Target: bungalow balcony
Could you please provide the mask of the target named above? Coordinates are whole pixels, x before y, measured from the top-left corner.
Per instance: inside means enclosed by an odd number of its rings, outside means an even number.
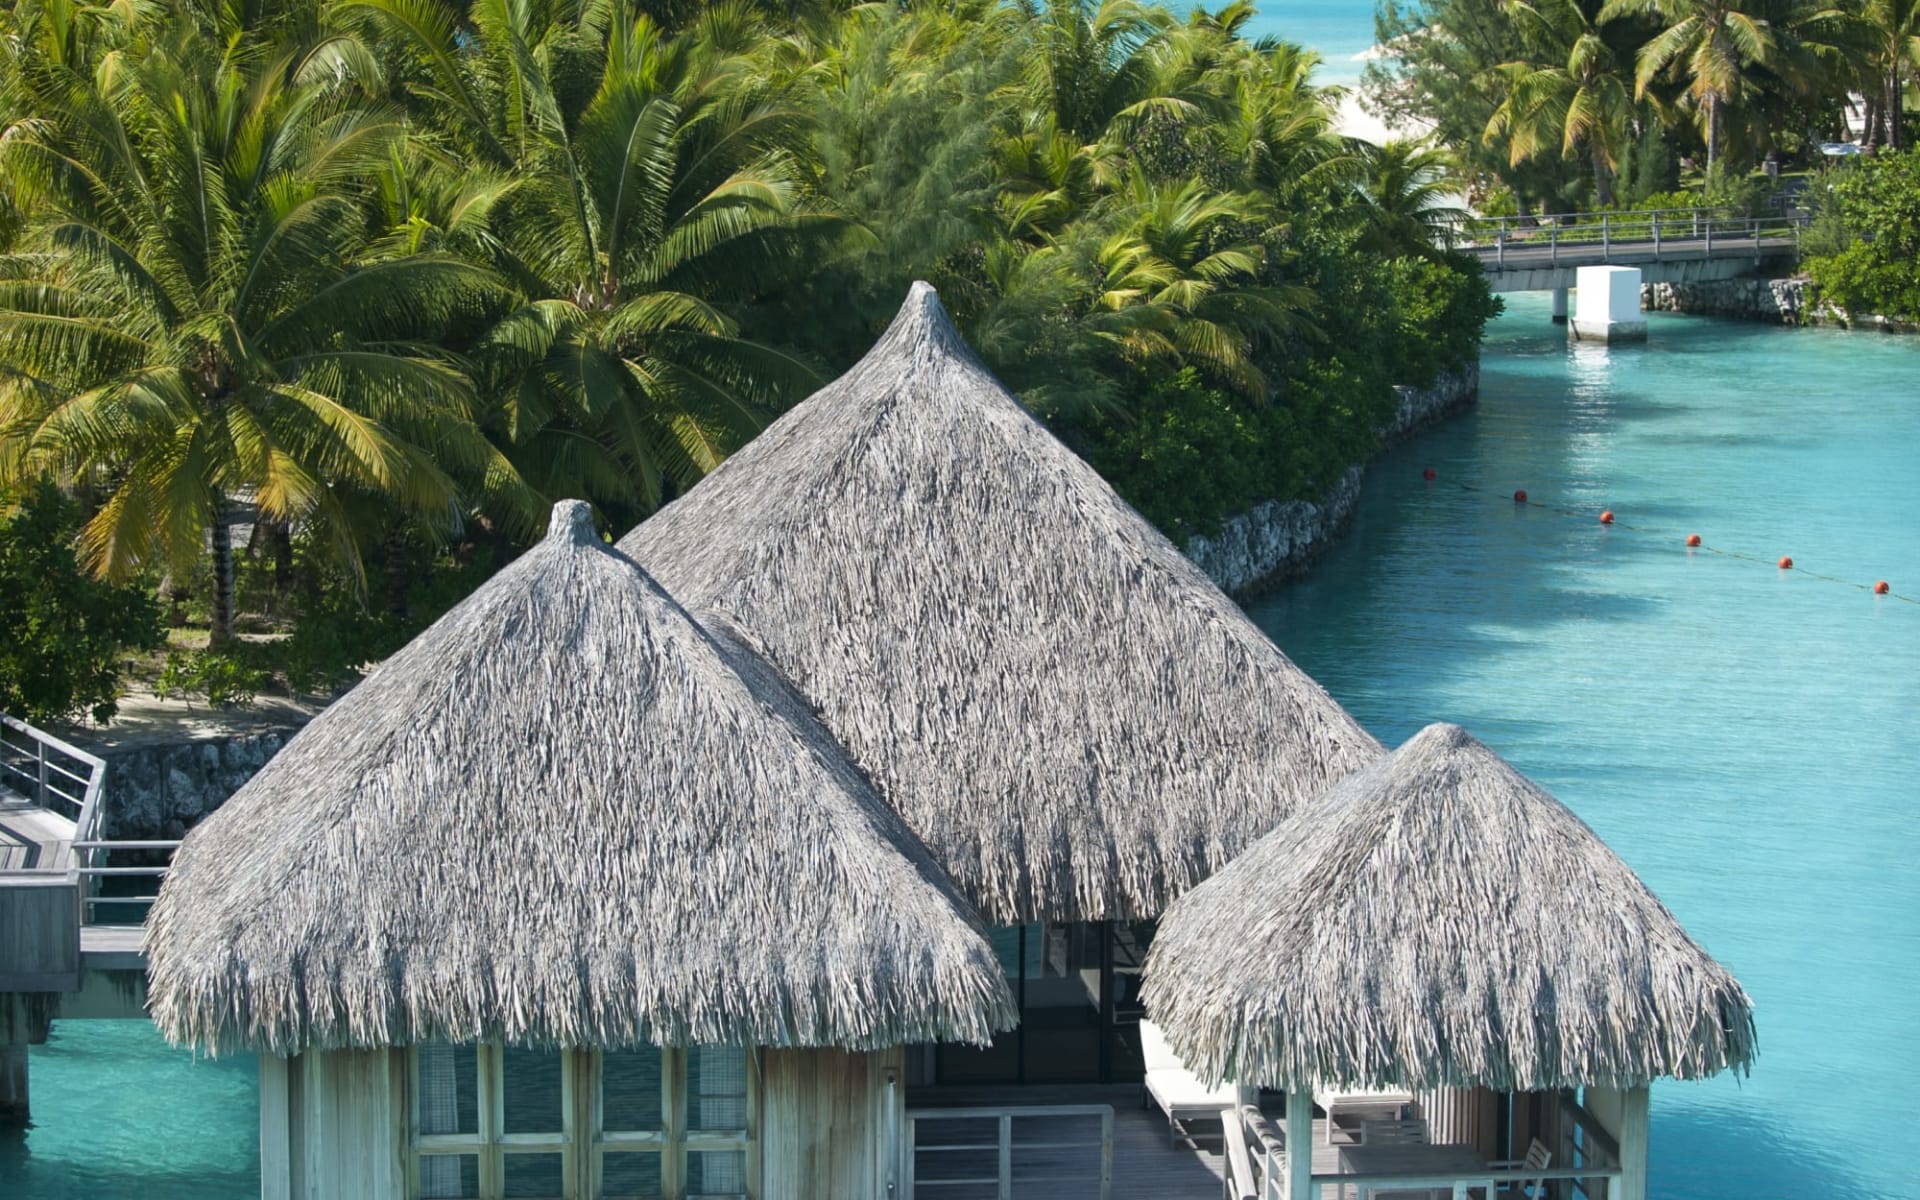
[[[899,1196],[909,1200],[1287,1200],[1286,1097],[1269,1093],[1246,1105],[1172,1125],[1138,1083],[1012,1086],[909,1087]],[[1339,1111],[1334,1124],[1317,1107],[1311,1125],[1312,1200],[1459,1198],[1463,1200],[1606,1200],[1621,1196],[1619,1142],[1607,1125],[1619,1119],[1614,1093],[1542,1093],[1501,1096],[1475,1089],[1418,1097],[1404,1109]],[[1365,1127],[1403,1111],[1430,1129],[1428,1142],[1371,1147],[1373,1157],[1389,1159],[1385,1167],[1369,1167]],[[1545,1166],[1525,1166],[1526,1150],[1543,1147]],[[1402,1133],[1409,1121],[1390,1121]]]

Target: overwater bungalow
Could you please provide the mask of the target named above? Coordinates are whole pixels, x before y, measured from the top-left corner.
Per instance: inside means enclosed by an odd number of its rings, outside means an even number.
[[[1327,1146],[1319,1155],[1275,1156],[1266,1169],[1285,1174],[1280,1192],[1298,1198],[1366,1180],[1402,1190],[1537,1186],[1560,1179],[1612,1200],[1644,1200],[1651,1080],[1696,1079],[1748,1067],[1756,1047],[1751,1002],[1737,981],[1688,936],[1674,916],[1580,819],[1459,727],[1439,723],[1344,781],[1167,911],[1148,962],[1147,1007],[1184,1063],[1203,1079],[1226,1078],[1286,1095],[1283,1146]],[[1315,1096],[1406,1098],[1381,1116],[1384,1145],[1359,1128],[1313,1140]],[[1402,1146],[1405,1116],[1417,1111],[1433,1136]]]
[[[594,535],[584,507],[561,504],[548,537],[336,703],[183,844],[148,926],[151,1012],[170,1039],[207,1050],[260,1052],[263,1197],[300,1198],[954,1200],[1027,1194],[1181,1200],[1263,1188],[1244,1139],[1267,1135],[1255,1074],[1205,1056],[1180,1014],[1179,971],[1147,991],[1157,918],[1184,894],[1209,903],[1223,969],[1261,972],[1259,910],[1216,898],[1251,849],[1338,825],[1301,822],[1343,778],[1372,779],[1385,751],[1168,542],[1016,403],[971,354],[926,286],[920,284],[872,353],[611,550]],[[1162,1118],[1137,1109],[1149,1053],[1167,1053],[1145,1020],[1147,996],[1161,997],[1183,1085]],[[1489,908],[1477,947],[1509,948],[1529,914]],[[1556,1082],[1445,1077],[1444,1086],[1562,1087]],[[1490,1022],[1479,1034],[1489,1054],[1527,1028]],[[1371,1068],[1315,1076],[1369,1084],[1398,1078]],[[1574,934],[1568,955],[1618,948]],[[1190,1067],[1238,1085],[1210,1090]]]

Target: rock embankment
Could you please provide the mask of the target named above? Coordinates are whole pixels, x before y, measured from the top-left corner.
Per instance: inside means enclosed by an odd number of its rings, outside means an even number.
[[[1659,283],[1642,285],[1642,304],[1647,310],[1733,318],[1796,326],[1830,326],[1910,333],[1920,332],[1920,326],[1874,314],[1851,314],[1820,297],[1818,284],[1807,278],[1747,279],[1694,283]]]
[[[1799,325],[1819,319],[1824,306],[1818,301],[1818,287],[1809,279],[1748,279],[1691,283],[1655,283],[1642,285],[1642,304],[1646,310],[1716,316]]]
[[[1350,518],[1360,493],[1364,464],[1350,466],[1319,501],[1267,501],[1222,522],[1218,532],[1190,537],[1183,550],[1227,593],[1245,598],[1303,573],[1333,544]],[[1478,390],[1480,364],[1476,361],[1424,388],[1398,387],[1399,403],[1394,418],[1380,430],[1382,449],[1392,446],[1420,429],[1472,404]]]

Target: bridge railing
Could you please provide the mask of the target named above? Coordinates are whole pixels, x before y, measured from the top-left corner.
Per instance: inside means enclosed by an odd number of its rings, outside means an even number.
[[[1563,250],[1570,259],[1591,260],[1597,248],[1603,258],[1617,248],[1643,252],[1650,248],[1656,260],[1664,250],[1711,255],[1719,248],[1731,253],[1748,247],[1757,253],[1786,241],[1796,246],[1809,218],[1801,212],[1752,214],[1727,208],[1694,208],[1620,212],[1582,213],[1516,217],[1465,217],[1446,224],[1445,241],[1452,248],[1475,253],[1490,265],[1505,266],[1509,252],[1525,251],[1529,266],[1538,263],[1540,250],[1546,250],[1548,264],[1559,263]]]
[[[61,867],[79,882],[79,924],[142,924],[179,842],[172,840],[116,840],[103,838],[104,814],[102,799],[106,761],[10,715],[0,713],[0,781],[38,806],[74,823],[71,858]],[[127,894],[119,889],[142,878],[152,880],[152,885]],[[147,860],[129,864],[127,856]]]

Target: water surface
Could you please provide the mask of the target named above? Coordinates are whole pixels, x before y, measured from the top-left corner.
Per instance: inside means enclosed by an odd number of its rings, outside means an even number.
[[[1920,1021],[1920,714],[1920,605],[1866,590],[1877,578],[1920,598],[1920,339],[1777,328],[1652,313],[1649,346],[1569,349],[1538,297],[1520,297],[1492,331],[1479,409],[1384,458],[1372,469],[1351,534],[1306,581],[1255,607],[1255,618],[1373,732],[1395,745],[1433,719],[1462,723],[1576,810],[1635,868],[1703,945],[1739,975],[1757,1003],[1761,1056],[1752,1078],[1659,1086],[1654,1095],[1653,1194],[1673,1199],[1920,1197],[1912,1157],[1920,1141],[1906,1115],[1920,1066],[1913,1030]],[[1746,558],[1684,549],[1688,532]]]

